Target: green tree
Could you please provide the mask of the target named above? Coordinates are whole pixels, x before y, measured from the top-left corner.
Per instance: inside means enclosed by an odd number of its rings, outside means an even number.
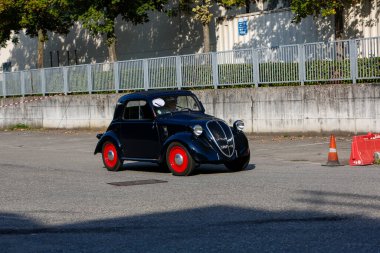
[[[15,3],[13,0],[0,0],[0,45],[1,47],[5,47],[7,42],[11,39],[12,33],[18,33],[18,32],[21,28],[19,23],[21,19],[20,12],[20,7],[18,2]],[[18,40],[14,37],[13,37],[15,44]]]
[[[0,29],[2,46],[4,46],[7,40],[9,40],[12,32],[18,33],[20,30],[25,29],[26,35],[38,38],[38,51],[37,68],[43,68],[43,56],[44,44],[48,39],[48,32],[55,32],[61,34],[67,34],[73,23],[73,19],[70,11],[72,6],[73,1],[65,0],[0,0],[0,22],[1,20]],[[14,39],[15,43],[18,39]]]
[[[328,0],[324,1],[318,0],[291,0],[291,11],[295,14],[294,19],[295,22],[300,22],[304,18],[311,15],[314,16],[324,16],[324,17],[333,15],[335,23],[335,35],[336,39],[341,39],[343,35],[344,27],[344,14],[343,16],[344,9],[359,1],[353,0]]]
[[[93,36],[106,36],[106,43],[108,47],[109,54],[109,58],[111,62],[117,61],[116,50],[117,37],[115,31],[115,24],[117,16],[121,16],[124,21],[130,22],[135,25],[147,22],[149,21],[148,14],[149,11],[154,11],[161,10],[164,4],[167,3],[167,0],[137,0],[133,1],[127,0],[88,0],[81,6],[85,6],[85,10],[79,8],[79,19],[82,23],[84,28],[89,30],[90,34]]]
[[[37,67],[42,69],[44,60],[44,45],[48,38],[48,32],[53,32],[61,34],[67,34],[72,26],[74,21],[71,14],[72,5],[73,1],[67,0],[19,0],[23,2],[22,17],[19,25],[24,29],[26,29],[26,34],[31,37],[38,37],[38,52]]]
[[[204,48],[204,52],[206,53],[210,52],[210,24],[212,20],[213,15],[211,12],[212,5],[211,0],[196,0],[194,1],[196,5],[196,6],[192,8],[192,12],[193,11],[195,15],[195,19],[201,22],[203,30],[203,35],[204,43],[203,41]]]
[[[239,6],[245,1],[239,0],[179,0],[179,5],[175,8],[181,9],[186,11],[191,10],[191,13],[188,14],[194,14],[194,19],[202,24],[203,36],[203,51],[206,53],[210,52],[210,28],[211,22],[214,16],[212,9],[215,5],[222,6],[226,8],[230,8],[234,6]]]
[[[255,3],[259,1],[260,0],[221,0],[224,6],[228,8],[232,6],[239,7],[243,7],[245,8],[245,12],[248,13],[250,12],[250,9],[251,3]]]

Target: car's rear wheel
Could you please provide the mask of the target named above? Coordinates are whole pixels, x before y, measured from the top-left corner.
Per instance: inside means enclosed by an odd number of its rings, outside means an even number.
[[[177,142],[173,142],[168,146],[166,154],[166,159],[167,165],[172,174],[178,176],[186,176],[190,175],[193,171],[195,167],[195,162],[189,153],[186,147],[181,144]]]
[[[108,141],[107,141],[103,144],[102,149],[102,157],[104,165],[109,171],[117,171],[121,169],[123,164],[118,154],[116,146],[112,142]]]
[[[249,163],[250,159],[250,155],[247,156],[238,158],[232,161],[223,163],[225,164],[225,165],[229,170],[234,172],[241,171],[245,170]]]

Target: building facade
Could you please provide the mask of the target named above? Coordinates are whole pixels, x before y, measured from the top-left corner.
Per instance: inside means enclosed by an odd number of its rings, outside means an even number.
[[[244,8],[231,12],[219,7],[213,8],[214,19],[211,25],[210,38],[212,51],[225,51],[244,48],[273,47],[291,44],[334,40],[334,22],[332,18],[318,18],[308,17],[299,24],[291,23],[293,16],[289,8],[290,0],[260,1],[250,7],[251,13],[244,14]],[[171,18],[162,13],[151,13],[150,22],[136,26],[118,19],[116,32],[118,40],[116,50],[119,61],[125,60],[200,53],[202,52],[203,44],[202,26],[185,13]],[[82,28],[80,24],[76,24],[68,35],[64,36],[51,33],[45,45],[44,56],[44,67],[52,67],[91,63],[104,62],[108,61],[108,50],[102,38],[92,38],[86,30]],[[371,37],[380,36],[379,14],[380,6],[380,0],[364,0],[359,4],[345,11],[345,31],[344,36],[348,38],[359,37]],[[0,69],[2,65],[12,71],[37,68],[37,39],[28,37],[21,31],[19,37],[20,43],[16,45],[9,42],[7,47],[0,50]]]

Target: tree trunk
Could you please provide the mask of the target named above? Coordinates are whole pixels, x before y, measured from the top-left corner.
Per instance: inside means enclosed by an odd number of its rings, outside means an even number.
[[[344,21],[343,8],[339,8],[337,9],[336,10],[336,14],[334,15],[335,31],[335,40],[341,40],[343,39],[344,25]],[[344,47],[345,43],[343,42],[336,42],[335,46],[336,52],[336,59],[334,59],[338,62],[344,61]],[[335,79],[339,79],[343,77],[343,74],[341,69],[335,67],[333,71],[332,72],[332,76],[331,78]],[[341,81],[336,81],[337,85]]]
[[[343,37],[344,25],[344,21],[343,8],[340,8],[336,9],[336,14],[334,15],[335,31],[335,39],[338,40],[342,39]]]
[[[245,5],[246,13],[250,13],[250,8],[251,0],[245,0]]]
[[[203,24],[203,31],[204,47],[204,53],[209,53],[210,51],[210,39],[209,24]]]
[[[117,61],[116,48],[116,39],[112,39],[109,43],[108,46],[109,58],[110,62],[115,62]]]
[[[38,32],[38,55],[37,64],[37,68],[43,68],[44,62],[44,49],[45,37],[43,31],[40,29]]]

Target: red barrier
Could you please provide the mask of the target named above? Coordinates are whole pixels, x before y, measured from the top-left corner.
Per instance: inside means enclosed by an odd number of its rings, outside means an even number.
[[[354,136],[352,142],[351,149],[351,153],[349,163],[351,166],[368,165],[373,164],[374,162],[374,153],[376,152],[380,152],[380,134],[375,134],[369,133],[366,135],[358,136]]]

